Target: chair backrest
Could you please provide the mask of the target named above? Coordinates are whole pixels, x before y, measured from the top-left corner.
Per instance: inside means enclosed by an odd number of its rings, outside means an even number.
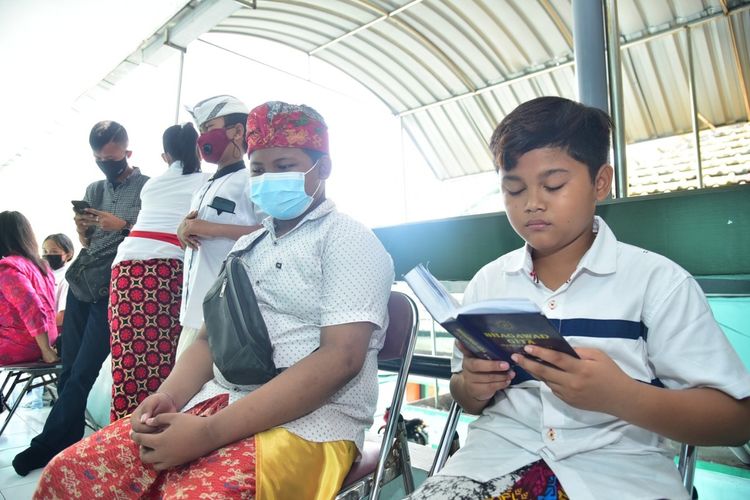
[[[417,323],[415,319],[417,313],[413,301],[406,295],[400,292],[392,291],[388,303],[389,324],[386,331],[384,344],[378,355],[378,361],[384,361],[398,359],[403,359],[408,349],[410,339],[416,332]]]
[[[381,444],[377,453],[377,460],[367,459],[372,457],[362,457],[362,462],[356,462],[344,482],[344,488],[337,498],[362,498],[357,492],[361,492],[372,500],[377,500],[385,478],[386,464],[393,447],[398,447],[401,458],[401,473],[407,493],[413,491],[414,487],[408,457],[408,447],[404,436],[403,442],[395,438],[401,409],[418,330],[418,311],[414,302],[408,295],[397,291],[391,291],[388,305],[389,325],[386,331],[384,345],[378,356],[379,361],[401,359],[391,404],[391,416],[386,423]],[[366,479],[372,473],[372,479]],[[364,454],[369,454],[367,448]]]

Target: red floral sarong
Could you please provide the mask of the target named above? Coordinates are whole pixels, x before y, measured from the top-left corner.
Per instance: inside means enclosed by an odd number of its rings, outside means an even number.
[[[221,448],[184,465],[160,472],[140,462],[138,446],[130,438],[130,417],[125,417],[61,452],[46,467],[40,479],[34,498],[47,500],[76,498],[89,499],[99,498],[120,499],[196,498],[217,499],[255,498],[256,485],[256,449],[254,437],[247,438]],[[197,405],[185,413],[201,416],[211,415],[228,404],[228,394],[222,394]]]
[[[179,319],[181,296],[183,263],[176,259],[151,259],[147,260],[129,260],[118,263],[112,270],[112,284],[110,292],[109,315],[111,334],[112,374],[112,403],[110,415],[112,422],[133,412],[146,397],[156,391],[170,373],[174,365],[177,345],[181,330]]]

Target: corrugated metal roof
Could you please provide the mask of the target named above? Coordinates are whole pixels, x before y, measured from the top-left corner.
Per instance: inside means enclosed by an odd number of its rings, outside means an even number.
[[[258,0],[256,9],[242,8],[211,31],[253,36],[286,44],[323,60],[351,75],[378,96],[394,114],[402,117],[405,128],[439,179],[446,179],[493,169],[487,145],[494,126],[519,103],[541,95],[577,96],[572,45],[572,13],[570,0]],[[684,133],[691,130],[685,26],[691,25],[695,51],[698,110],[706,120],[716,126],[749,120],[748,89],[742,90],[740,75],[750,83],[750,0],[619,0],[618,11],[623,49],[623,80],[627,143]]]

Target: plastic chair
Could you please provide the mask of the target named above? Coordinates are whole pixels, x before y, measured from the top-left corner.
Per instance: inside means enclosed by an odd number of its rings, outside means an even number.
[[[2,406],[8,409],[9,413],[0,429],[0,436],[3,433],[20,404],[24,396],[32,389],[39,387],[46,387],[57,382],[57,376],[62,372],[62,364],[49,364],[41,362],[30,363],[11,365],[0,367],[0,371],[8,372],[5,379],[0,387],[0,393],[2,400]],[[23,383],[21,392],[16,399],[12,407],[8,405],[8,401],[15,388]],[[56,399],[56,394],[50,390],[53,400]]]
[[[462,412],[461,408],[456,401],[453,401],[450,407],[445,427],[437,448],[436,454],[431,468],[428,474],[428,478],[440,471],[453,451],[451,447],[454,437],[455,430]],[[678,463],[678,469],[683,479],[683,484],[694,500],[698,498],[697,491],[694,487],[694,480],[697,461],[697,449],[695,446],[682,443]]]
[[[383,485],[402,475],[406,494],[411,493],[414,489],[405,425],[402,419],[397,418],[400,413],[417,335],[418,321],[418,312],[414,301],[404,293],[392,291],[388,302],[389,324],[385,337],[385,343],[378,356],[378,361],[401,360],[396,382],[396,386],[390,406],[392,418],[388,419],[381,443],[366,441],[360,461],[354,463],[343,484],[336,500],[350,500],[368,497],[372,500],[377,500]]]

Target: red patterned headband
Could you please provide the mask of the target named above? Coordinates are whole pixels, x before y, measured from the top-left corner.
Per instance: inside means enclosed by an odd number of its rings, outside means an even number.
[[[299,148],[310,149],[328,154],[328,138],[327,127],[322,117],[313,109],[304,105],[293,105],[278,101],[273,101],[262,104],[250,111],[247,121],[247,129],[248,156],[255,150],[277,147],[286,148]]]

